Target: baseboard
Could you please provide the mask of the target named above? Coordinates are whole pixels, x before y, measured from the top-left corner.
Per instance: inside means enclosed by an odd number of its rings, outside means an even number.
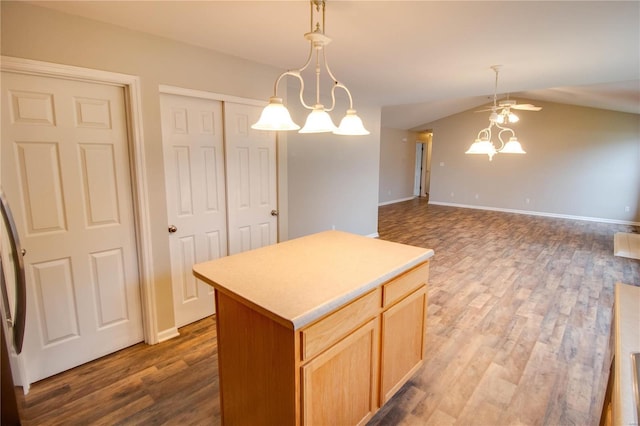
[[[180,334],[175,326],[171,328],[167,329],[160,332],[158,332],[157,339],[158,343],[160,343],[179,336]]]
[[[576,220],[595,222],[617,224],[636,226],[640,226],[640,222],[627,221],[611,219],[579,216],[544,212],[499,208],[484,206],[480,206],[452,203],[433,201],[429,201],[429,204],[465,208],[481,210],[494,211],[509,213],[528,215],[557,218]]]
[[[417,198],[417,196],[413,196],[405,198],[389,201],[383,202],[378,204],[378,206],[382,206],[407,201]]]
[[[367,237],[372,238],[379,238],[379,233],[377,232],[374,233],[366,235]]]

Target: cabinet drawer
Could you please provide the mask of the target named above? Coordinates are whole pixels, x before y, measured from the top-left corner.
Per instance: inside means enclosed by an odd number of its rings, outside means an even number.
[[[416,289],[428,282],[429,272],[429,263],[428,261],[420,265],[387,283],[383,287],[383,306],[387,306],[401,299]]]
[[[310,326],[302,331],[301,341],[302,347],[302,359],[306,360],[314,356],[341,339],[349,333],[368,320],[379,314],[381,302],[381,290],[378,288],[347,305]]]

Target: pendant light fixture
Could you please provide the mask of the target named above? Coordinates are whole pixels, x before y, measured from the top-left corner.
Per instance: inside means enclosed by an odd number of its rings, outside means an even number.
[[[310,44],[310,51],[306,63],[300,68],[283,72],[277,79],[274,85],[274,95],[270,98],[269,103],[264,109],[258,121],[250,127],[254,129],[277,131],[299,130],[299,133],[313,133],[332,132],[339,135],[365,135],[369,134],[353,107],[352,97],[347,87],[336,79],[329,67],[326,58],[326,46],[332,40],[325,35],[325,0],[310,0],[310,32],[304,35]],[[289,112],[281,98],[277,96],[278,85],[285,76],[292,76],[300,79],[300,101],[303,107],[311,111],[308,116],[302,129],[292,120]],[[315,57],[315,103],[311,106],[304,102],[304,81],[301,74],[312,62]],[[328,113],[334,110],[336,102],[335,92],[337,88],[343,89],[347,94],[349,101],[349,107],[337,128]],[[330,107],[326,108],[320,101],[320,88],[321,62],[333,83],[330,92],[332,102]]]
[[[468,154],[483,154],[488,155],[490,162],[496,153],[523,154],[527,153],[523,149],[514,132],[511,128],[500,125],[506,122],[514,122],[518,121],[518,117],[514,114],[510,115],[509,111],[505,112],[504,108],[500,114],[498,113],[497,98],[498,75],[501,65],[495,65],[490,67],[495,71],[495,86],[493,100],[493,104],[489,118],[490,124],[479,132],[475,141],[465,153]],[[492,140],[492,130],[495,126],[499,147],[495,146]],[[503,137],[504,132],[510,134],[509,140],[505,143]]]

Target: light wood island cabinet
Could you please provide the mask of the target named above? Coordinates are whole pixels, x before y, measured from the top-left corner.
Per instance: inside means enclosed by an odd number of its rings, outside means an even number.
[[[432,250],[383,241],[336,231],[329,231],[195,265],[194,275],[216,288],[218,356],[222,420],[224,425],[354,425],[366,423],[375,413],[411,376],[421,365],[424,357],[427,301],[426,287]]]

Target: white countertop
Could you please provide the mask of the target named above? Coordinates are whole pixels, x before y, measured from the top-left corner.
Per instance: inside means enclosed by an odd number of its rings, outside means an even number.
[[[615,319],[615,382],[613,400],[613,424],[617,426],[638,425],[638,421],[633,389],[631,354],[635,352],[640,352],[640,287],[617,283],[615,287],[614,315]]]
[[[298,329],[304,326],[405,271],[428,260],[435,254],[432,250],[360,236],[339,231],[328,231],[194,265],[193,272],[199,278],[232,297],[261,311],[289,328]]]

